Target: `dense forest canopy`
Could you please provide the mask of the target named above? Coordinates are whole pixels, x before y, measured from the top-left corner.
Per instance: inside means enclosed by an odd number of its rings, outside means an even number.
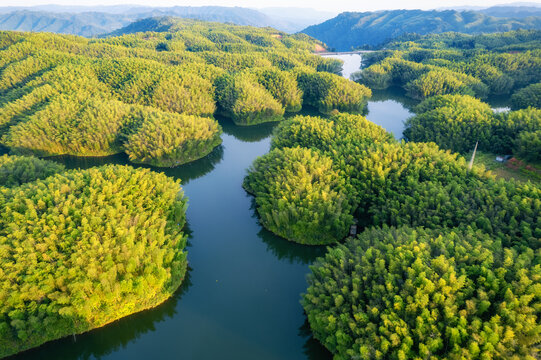
[[[530,249],[521,253],[502,246],[501,242],[482,232],[469,229],[464,231],[450,230],[434,232],[421,229],[383,227],[370,229],[332,249],[315,263],[308,278],[309,288],[302,301],[315,336],[335,355],[334,359],[489,359],[536,359],[541,332],[539,304],[541,293],[539,254]]]
[[[308,119],[300,117],[284,122],[278,129],[273,140],[275,150],[257,160],[245,180],[244,187],[255,196],[262,223],[271,230],[291,240],[311,244],[338,242],[345,236],[355,217],[360,225],[404,225],[434,228],[469,226],[486,232],[502,239],[506,245],[521,244],[538,248],[540,235],[541,189],[534,185],[495,180],[492,175],[477,167],[469,171],[463,158],[438,148],[434,143],[397,143],[375,125],[361,117],[353,119],[351,114],[329,119]],[[294,228],[297,221],[302,222],[311,219],[311,232],[320,234],[306,239]],[[335,129],[345,122],[350,123],[342,129],[354,129],[350,137],[337,135]],[[329,216],[320,216],[326,211],[331,212],[342,220],[334,220]],[[312,152],[299,157],[303,148],[310,148]],[[329,178],[320,176],[324,167]],[[356,128],[365,136],[355,136]]]
[[[422,99],[436,95],[455,94],[469,95],[484,99],[490,95],[510,94],[530,85],[541,81],[541,31],[514,31],[505,33],[473,36],[454,33],[449,33],[420,37],[412,37],[410,41],[397,41],[389,43],[386,50],[370,54],[365,57],[365,64],[370,66],[352,76],[359,82],[372,88],[385,89],[392,85],[402,86],[411,98]],[[520,93],[515,100],[517,107],[535,106],[535,96],[531,99],[532,103],[520,102]]]
[[[356,238],[347,238],[345,244],[329,249],[326,256],[316,261],[308,278],[309,288],[302,300],[314,336],[338,359],[364,358],[383,359],[431,358],[444,359],[460,358],[533,359],[538,355],[540,338],[541,268],[538,253],[541,246],[541,188],[532,183],[498,180],[481,166],[469,168],[464,158],[431,142],[396,142],[382,129],[358,115],[335,114],[329,118],[299,117],[280,123],[274,135],[271,152],[256,160],[244,181],[244,188],[254,196],[261,223],[269,230],[292,241],[310,245],[340,243],[355,223],[364,231]],[[526,141],[539,147],[539,132],[521,131],[530,127],[539,110],[533,108],[512,112],[497,119],[489,106],[470,96],[448,95],[428,99],[418,106],[419,116],[428,111],[468,112],[484,131],[493,131],[499,147]],[[457,136],[449,139],[442,136],[436,141],[457,143],[469,139],[459,132]],[[445,129],[445,123],[434,122],[432,129]]]
[[[290,35],[268,28],[254,28],[169,18],[144,19],[142,26],[155,31],[91,40],[79,37],[62,35],[6,32],[0,33],[0,142],[15,153],[45,156],[63,154],[86,156],[99,156],[125,152],[135,161],[160,166],[173,166],[203,157],[220,143],[221,128],[213,117],[216,113],[228,116],[237,124],[250,125],[268,121],[282,120],[285,112],[298,112],[305,103],[327,113],[335,109],[362,112],[371,91],[362,85],[351,83],[335,74],[340,71],[341,61],[319,57],[312,54],[319,42],[303,34]]]
[[[364,46],[374,47],[405,34],[414,33],[423,35],[427,34],[454,31],[469,34],[490,33],[522,29],[541,29],[541,17],[533,15],[529,17],[519,18],[513,18],[509,15],[505,17],[493,17],[480,12],[470,11],[444,10],[386,10],[374,12],[344,12],[335,17],[320,24],[310,26],[306,28],[302,32],[324,42],[330,47],[340,51],[346,51]]]
[[[541,161],[541,155],[534,146],[529,149],[525,145],[525,141],[537,132],[541,131],[541,109],[530,107],[526,109],[495,114],[488,104],[469,96],[457,95],[440,95],[429,98],[418,105],[415,110],[416,115],[406,121],[406,128],[404,132],[405,139],[415,141],[434,142],[443,148],[462,153],[466,153],[472,150],[478,142],[478,149],[500,154],[515,154],[520,146],[521,157],[533,161]],[[518,138],[522,139],[520,145]]]
[[[153,307],[168,299],[184,280],[187,265],[184,228],[187,202],[178,181],[151,170],[114,165],[71,171],[51,161],[25,155],[49,156],[63,154],[95,157],[126,152],[131,162],[170,167],[204,157],[221,143],[222,129],[214,116],[226,116],[235,124],[244,126],[277,121],[269,152],[254,161],[242,185],[253,196],[261,224],[275,234],[304,245],[336,245],[314,264],[302,302],[315,337],[338,359],[426,359],[537,359],[541,334],[541,189],[538,184],[501,180],[480,166],[469,166],[461,155],[478,143],[480,150],[515,154],[530,161],[541,161],[541,113],[537,96],[541,79],[541,45],[538,31],[515,31],[501,34],[473,36],[453,33],[425,36],[411,35],[367,56],[368,67],[352,82],[338,75],[342,62],[312,54],[324,44],[304,34],[289,35],[271,28],[246,27],[164,17],[144,19],[107,38],[93,39],[64,35],[0,32],[0,144],[16,155],[0,156],[0,357],[8,356],[51,340],[91,330],[138,311]],[[421,100],[407,126],[401,142],[362,115],[372,90],[401,85],[412,98]],[[492,29],[520,23],[452,11],[440,13],[454,17],[455,25]],[[497,114],[482,99],[493,94],[510,95],[514,110]],[[320,116],[292,116],[304,107],[312,107]],[[385,23],[379,15],[367,22],[372,26],[394,26],[392,21]],[[384,12],[391,21],[409,12]],[[415,25],[425,22],[425,12],[416,12]],[[355,224],[361,235],[345,240]],[[427,30],[448,18],[426,23]]]
[[[479,167],[468,168],[465,160],[456,154],[441,150],[434,143],[396,142],[381,129],[359,116],[335,115],[329,119],[300,117],[280,123],[272,142],[274,150],[255,161],[244,182],[245,188],[254,195],[261,222],[268,229],[290,240],[306,244],[326,244],[339,242],[346,236],[355,219],[360,227],[381,226],[363,232],[357,239],[349,238],[344,245],[329,249],[327,255],[316,262],[308,279],[310,286],[302,301],[315,337],[339,359],[362,358],[412,358],[421,357],[474,359],[480,356],[502,359],[535,358],[541,333],[539,305],[541,300],[541,270],[537,253],[541,246],[541,188],[531,183],[524,184],[496,179]],[[418,106],[427,110],[436,104],[449,103],[457,99],[435,98]],[[457,98],[462,101],[483,104],[472,98]]]
[[[32,158],[2,158],[1,170],[7,166],[34,170],[35,182],[29,179],[30,174],[17,180],[23,185],[8,188],[0,186],[0,207],[2,214],[0,221],[0,357],[4,357],[58,338],[91,330],[133,313],[158,305],[171,296],[183,280],[187,264],[185,251],[186,238],[183,232],[186,204],[178,182],[158,173],[124,166],[111,166],[62,172],[59,165]],[[61,173],[43,178],[54,171]]]

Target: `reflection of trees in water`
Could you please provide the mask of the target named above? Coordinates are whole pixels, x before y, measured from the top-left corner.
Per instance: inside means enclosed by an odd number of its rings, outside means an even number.
[[[86,169],[97,166],[101,166],[109,164],[127,165],[131,165],[137,167],[132,164],[130,164],[129,159],[127,154],[123,153],[107,156],[93,156],[85,157],[81,156],[65,155],[61,155],[49,157],[45,157],[46,159],[55,161],[61,163],[68,169]]]
[[[328,360],[332,359],[332,354],[317,340],[313,336],[309,324],[308,320],[305,314],[305,321],[299,329],[299,337],[307,339],[303,347],[303,351],[309,360]]]
[[[257,235],[267,246],[267,249],[280,260],[287,260],[291,263],[311,264],[316,258],[324,255],[326,251],[327,246],[316,246],[304,245],[289,241],[274,234],[266,229],[260,224],[261,228]],[[256,209],[255,200],[252,196],[251,207],[253,213],[252,217],[258,219]]]
[[[511,105],[511,100],[510,102],[511,97],[508,93],[503,95],[492,95],[481,101],[483,101],[487,103],[493,108],[509,108]]]
[[[0,144],[0,156],[5,155],[3,154],[8,154],[9,152],[9,148],[5,147],[5,146]]]
[[[156,324],[174,316],[176,313],[176,307],[178,302],[191,285],[190,276],[190,270],[187,271],[186,277],[180,287],[171,298],[162,304],[154,308],[137,313],[121,319],[101,328],[93,330],[75,337],[70,336],[65,338],[47,343],[37,348],[24,352],[12,358],[14,359],[84,359],[99,358],[125,347],[145,333],[156,330]]]
[[[237,139],[246,142],[256,142],[266,138],[271,134],[274,128],[277,124],[277,122],[271,122],[254,125],[244,126],[240,126],[235,124],[231,119],[222,117],[217,117],[219,124],[222,126],[224,133],[234,136]]]
[[[182,185],[187,183],[191,180],[201,177],[212,171],[217,164],[223,159],[224,151],[223,145],[219,145],[210,153],[206,156],[202,158],[180,166],[172,168],[165,168],[153,167],[149,165],[131,163],[127,155],[123,153],[109,156],[99,157],[83,157],[68,155],[64,155],[51,157],[48,159],[64,164],[69,169],[76,169],[78,168],[85,169],[96,166],[100,166],[110,164],[129,165],[138,168],[148,168],[157,172],[162,172],[169,176],[182,179]]]
[[[219,145],[210,153],[206,156],[202,158],[180,166],[172,168],[161,168],[149,167],[155,171],[162,171],[167,175],[176,178],[180,178],[183,185],[188,183],[190,181],[201,177],[209,173],[214,169],[216,165],[222,161],[224,153],[224,149],[223,145]]]
[[[371,102],[377,102],[389,100],[393,100],[401,104],[405,108],[411,112],[413,112],[413,108],[421,102],[406,96],[406,91],[400,87],[392,86],[387,89],[383,90],[372,90],[372,97],[368,100]]]
[[[226,134],[234,136],[237,139],[246,142],[256,142],[265,139],[271,135],[278,122],[271,122],[254,125],[244,126],[236,125],[231,119],[223,117],[217,116],[218,121]],[[285,113],[284,119],[292,118],[299,115],[327,117],[327,115],[322,114],[314,107],[307,105],[302,108],[302,110],[296,113]]]

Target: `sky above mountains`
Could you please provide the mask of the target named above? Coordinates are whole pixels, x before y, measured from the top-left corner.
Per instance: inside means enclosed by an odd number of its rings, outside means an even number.
[[[406,1],[402,0],[380,0],[376,1],[362,0],[340,0],[336,1],[310,0],[155,0],[151,2],[151,6],[203,6],[207,5],[222,6],[234,6],[254,8],[273,7],[305,7],[334,12],[349,11],[370,11],[386,9],[430,9],[448,7],[455,7],[472,6],[487,7],[502,4],[502,0],[410,0]],[[52,3],[60,5],[74,5],[73,0],[2,0],[2,6],[30,6],[51,4]],[[77,5],[91,6],[123,4],[133,4],[150,6],[148,0],[115,0],[111,1],[99,0],[78,0]],[[527,2],[530,4],[541,6],[541,0]]]

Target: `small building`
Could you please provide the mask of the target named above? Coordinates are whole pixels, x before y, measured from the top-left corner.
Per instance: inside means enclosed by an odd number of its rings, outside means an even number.
[[[498,162],[503,163],[507,161],[512,158],[512,155],[506,155],[502,156],[497,156],[495,160]]]
[[[357,225],[358,223],[357,219],[355,219],[353,224],[350,227],[349,236],[355,236],[357,235],[358,227]]]

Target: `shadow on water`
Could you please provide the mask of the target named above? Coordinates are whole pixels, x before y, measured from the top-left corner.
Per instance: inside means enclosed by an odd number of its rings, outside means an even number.
[[[306,264],[312,264],[315,259],[324,255],[327,248],[326,246],[313,246],[298,244],[287,240],[275,235],[261,226],[261,229],[257,235],[267,246],[267,250],[269,251],[280,260],[288,260],[289,263],[293,264],[297,263]]]
[[[169,176],[181,179],[184,186],[191,180],[199,178],[211,172],[217,164],[222,161],[224,154],[224,149],[223,145],[219,145],[210,153],[206,156],[202,158],[180,166],[172,168],[160,168],[142,164],[135,164],[130,162],[128,156],[124,153],[101,157],[84,157],[68,155],[63,155],[51,157],[47,159],[62,163],[68,169],[86,169],[91,167],[111,164],[128,165],[138,168],[148,168],[157,172],[162,172]]]
[[[332,359],[332,353],[327,350],[320,342],[313,337],[308,320],[306,317],[304,324],[299,328],[299,337],[307,339],[303,347],[303,351],[309,360],[327,360]]]
[[[258,220],[258,224],[260,225],[260,230],[256,235],[266,244],[268,252],[269,251],[280,260],[287,260],[291,264],[297,263],[304,264],[312,264],[316,258],[323,256],[326,252],[327,246],[311,246],[299,244],[285,239],[276,235],[262,226],[259,220],[256,209],[255,198],[252,197],[251,202],[251,208],[253,212],[252,217]]]
[[[389,132],[393,134],[396,139],[401,139],[405,126],[405,121],[414,114],[411,109],[419,102],[409,98],[405,95],[405,91],[400,88],[394,87],[385,90],[373,91],[373,96],[368,102],[368,113],[366,116],[367,119],[382,127]]]
[[[493,110],[497,113],[502,112],[509,111],[510,109],[511,104],[510,99],[511,98],[510,94],[505,94],[501,95],[492,95],[485,99],[483,101],[489,104]]]
[[[372,90],[372,97],[368,100],[371,102],[382,102],[391,100],[399,103],[406,109],[411,112],[413,112],[413,108],[420,103],[420,101],[409,97],[406,95],[406,91],[402,88],[397,86],[392,86],[384,90]]]
[[[217,120],[222,127],[224,133],[235,137],[235,138],[244,142],[258,142],[270,136],[275,128],[280,122],[270,122],[247,126],[241,126],[237,125],[229,118],[221,116],[216,116]],[[294,113],[286,113],[283,118],[288,119],[300,115],[307,116],[315,116],[326,117],[315,108],[307,105],[302,108],[301,111]]]
[[[41,346],[10,357],[9,360],[36,359],[93,359],[102,357],[125,347],[148,332],[155,331],[157,324],[175,316],[177,312],[177,304],[192,285],[190,278],[191,269],[187,270],[186,276],[182,284],[172,297],[157,307],[125,317],[103,327],[73,337],[69,336],[58,340],[46,343]]]
[[[264,139],[270,136],[274,128],[278,122],[272,122],[264,123],[256,125],[244,126],[239,126],[234,123],[231,119],[222,117],[217,117],[217,119],[222,128],[225,133],[233,136],[237,139],[246,142],[256,142]]]

